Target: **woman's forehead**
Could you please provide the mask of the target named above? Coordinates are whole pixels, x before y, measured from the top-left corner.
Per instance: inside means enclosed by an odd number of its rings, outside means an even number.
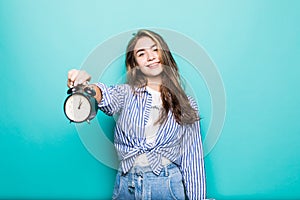
[[[137,40],[137,42],[134,48],[134,50],[145,49],[151,48],[157,44],[150,38],[145,36],[146,37],[143,37]]]

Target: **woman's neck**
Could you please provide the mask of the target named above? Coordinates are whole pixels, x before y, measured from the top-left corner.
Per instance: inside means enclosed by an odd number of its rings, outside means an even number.
[[[152,89],[159,92],[160,90],[160,85],[156,84],[149,84],[148,82],[147,86]]]
[[[157,78],[155,79],[148,79],[147,84],[147,86],[156,91],[160,91],[161,81],[162,83],[161,78]]]

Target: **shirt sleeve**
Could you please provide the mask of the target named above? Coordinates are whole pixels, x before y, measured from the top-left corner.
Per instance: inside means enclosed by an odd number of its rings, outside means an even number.
[[[109,87],[104,84],[99,82],[95,84],[100,88],[102,94],[102,98],[99,104],[98,105],[99,109],[105,113],[105,114],[110,115],[110,116],[118,113],[122,110],[125,100],[126,95],[130,88],[128,88],[126,84],[122,85],[109,86]]]
[[[202,144],[200,130],[200,122],[196,121],[195,123],[187,125],[182,140],[182,145],[181,149],[182,157],[180,165],[180,169],[182,173],[187,196],[189,200],[202,200],[206,198],[206,180],[204,166],[204,162]],[[197,109],[196,103],[193,100],[191,103],[193,107]]]

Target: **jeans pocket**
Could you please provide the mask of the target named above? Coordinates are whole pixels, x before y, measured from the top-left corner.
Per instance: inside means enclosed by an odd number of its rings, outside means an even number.
[[[119,172],[117,173],[115,182],[114,187],[112,199],[115,200],[119,198],[117,197],[119,197],[122,186],[121,176],[121,172],[117,171]]]
[[[170,176],[169,177],[169,190],[171,195],[174,200],[184,200],[185,198],[185,194],[183,182],[181,173],[179,172],[174,174]]]

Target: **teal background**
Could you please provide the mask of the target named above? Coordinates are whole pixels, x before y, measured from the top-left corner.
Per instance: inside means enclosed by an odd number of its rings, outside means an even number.
[[[205,159],[207,178],[207,196],[219,199],[300,199],[300,163],[299,154],[300,126],[298,120],[300,112],[300,95],[298,89],[300,82],[300,32],[299,19],[300,1],[274,1],[270,0],[256,1],[158,1],[44,1],[1,0],[0,5],[0,64],[1,68],[0,129],[0,199],[75,199],[109,199],[112,193],[115,171],[97,160],[88,152],[82,143],[73,124],[69,124],[63,113],[62,107],[66,94],[66,79],[68,70],[78,68],[96,46],[111,37],[125,31],[151,27],[174,30],[188,36],[204,48],[216,65],[223,80],[226,93],[226,118],[222,134],[213,150]],[[199,81],[200,89],[195,91],[203,120],[202,132],[204,138],[209,122],[211,107],[208,93],[200,79],[195,78],[196,86]],[[189,74],[189,68],[180,67],[183,73]],[[112,130],[110,121],[104,129]],[[123,65],[119,59],[111,64]],[[186,62],[177,58],[182,65]],[[121,71],[115,70],[117,74]]]

